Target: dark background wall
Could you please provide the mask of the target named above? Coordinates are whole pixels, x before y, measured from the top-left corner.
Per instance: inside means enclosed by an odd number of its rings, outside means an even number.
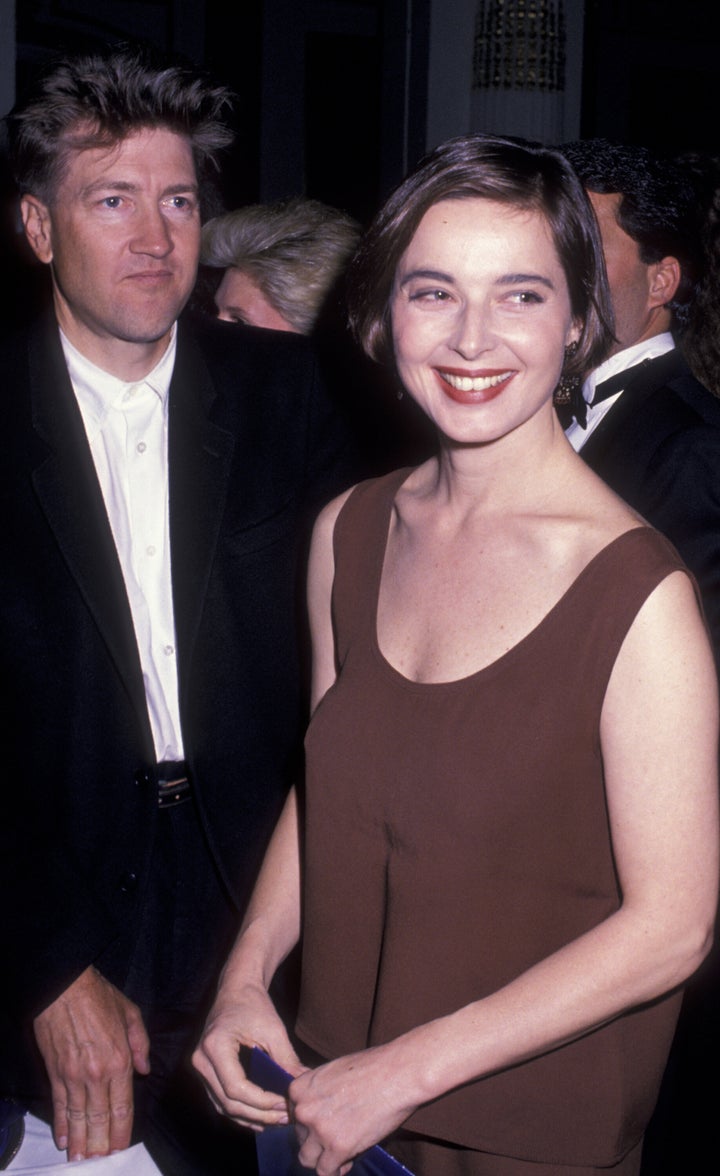
[[[720,25],[718,5],[711,0],[586,0],[585,9],[585,51],[581,124],[583,137],[600,136],[647,145],[660,150],[678,151],[692,149],[720,152],[717,110],[717,78],[720,67]]]
[[[233,0],[0,0],[0,115],[4,114],[39,66],[59,51],[85,49],[124,39],[144,39],[164,51],[185,54],[237,92],[236,142],[224,169],[222,198],[226,207],[305,194],[344,208],[364,223],[424,150],[447,136],[479,128],[549,138],[527,124],[528,112],[545,102],[561,102],[563,138],[600,135],[675,151],[694,149],[720,153],[714,95],[720,50],[716,5],[705,0]],[[561,93],[522,92],[498,88],[490,95],[474,89],[481,17],[500,45],[509,25],[563,28]],[[6,172],[0,175],[0,247],[6,274],[11,273],[16,294],[12,306],[21,307],[35,280],[18,227],[11,187]]]
[[[342,206],[364,220],[428,144],[427,106],[433,84],[451,134],[469,130],[466,110],[455,109],[449,75],[467,69],[472,57],[472,18],[481,5],[468,0],[234,0],[15,0],[0,0],[6,12],[15,9],[15,87],[21,89],[37,65],[60,48],[80,48],[126,37],[147,39],[163,50],[184,52],[234,88],[238,95],[237,146],[225,180],[227,202],[231,205],[303,192]],[[585,136],[602,135],[673,149],[716,149],[714,86],[720,52],[714,3],[693,0],[563,0],[566,23],[580,8],[582,44],[568,44],[568,59],[582,55],[582,88],[578,100],[578,132]],[[443,63],[439,35],[466,21],[467,62],[450,49]],[[536,7],[540,15],[561,0],[504,0],[504,10]],[[436,52],[434,78],[449,77],[446,93],[428,78],[431,53]]]

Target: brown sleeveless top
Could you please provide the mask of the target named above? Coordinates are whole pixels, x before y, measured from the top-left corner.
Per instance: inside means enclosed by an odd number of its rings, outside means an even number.
[[[406,679],[384,659],[375,637],[378,596],[393,499],[408,470],[362,484],[351,494],[336,523],[333,601],[338,677],[316,710],[308,731],[304,858],[303,979],[297,1032],[305,1042],[327,1059],[375,1045],[482,998],[611,915],[621,904],[606,808],[599,731],[604,693],[620,646],[644,600],[669,573],[685,567],[668,541],[643,525],[613,540],[594,558],[536,628],[493,664],[456,682],[419,684]],[[653,1109],[681,998],[675,993],[620,1018],[574,1042],[453,1091],[414,1113],[406,1127],[472,1148],[544,1163],[610,1165],[638,1141]]]

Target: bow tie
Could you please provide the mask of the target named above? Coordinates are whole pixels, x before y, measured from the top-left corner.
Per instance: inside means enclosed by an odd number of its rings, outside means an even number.
[[[639,363],[621,371],[597,384],[589,406],[595,406],[619,392],[623,391],[636,374],[650,363],[648,358]],[[587,426],[587,412],[588,404],[584,399],[581,386],[575,394],[572,407],[575,418],[584,430]]]

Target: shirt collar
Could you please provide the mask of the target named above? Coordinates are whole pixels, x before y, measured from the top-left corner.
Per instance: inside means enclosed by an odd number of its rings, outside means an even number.
[[[61,342],[72,385],[83,412],[98,426],[102,425],[109,409],[114,406],[121,406],[124,396],[131,387],[146,386],[156,394],[165,412],[174,365],[177,343],[177,323],[174,323],[167,348],[155,367],[140,381],[124,381],[99,367],[80,352],[60,329]]]
[[[675,342],[670,332],[663,332],[614,354],[597,367],[584,381],[582,391],[584,400],[589,404],[592,402],[597,384],[643,361],[659,357],[675,347]]]

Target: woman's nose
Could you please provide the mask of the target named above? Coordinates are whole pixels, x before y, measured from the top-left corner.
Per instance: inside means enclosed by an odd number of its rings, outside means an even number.
[[[464,359],[469,360],[484,352],[493,346],[494,338],[493,330],[487,310],[483,308],[466,306],[462,311],[457,321],[455,334],[451,345]]]

